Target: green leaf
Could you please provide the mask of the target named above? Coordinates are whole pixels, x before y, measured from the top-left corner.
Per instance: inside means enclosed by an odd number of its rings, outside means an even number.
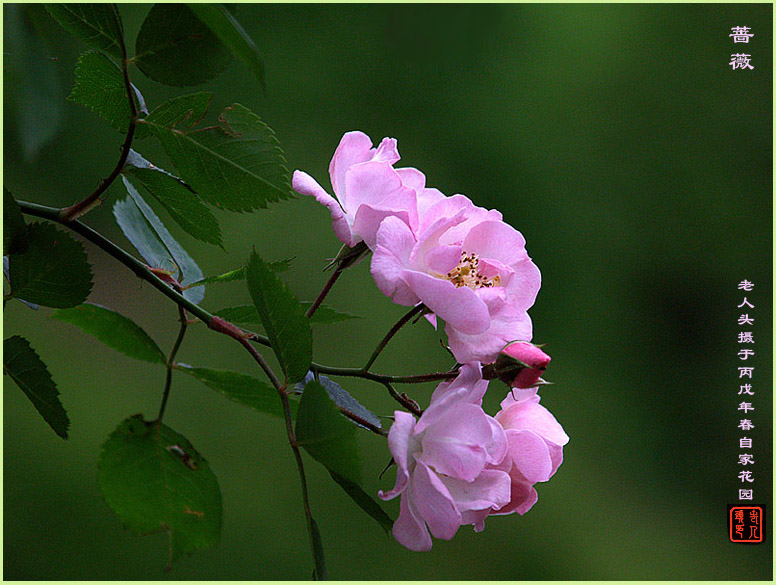
[[[131,111],[122,72],[114,62],[103,54],[95,51],[88,51],[80,56],[76,62],[74,87],[67,99],[84,106],[89,109],[122,133],[127,132],[131,115]]]
[[[280,417],[284,416],[282,404],[277,392],[272,386],[253,377],[235,372],[194,367],[178,362],[177,369],[190,375],[199,380],[209,387],[233,401],[251,408],[259,412],[265,413]],[[298,405],[296,401],[291,400],[290,405],[292,413],[295,413]]]
[[[258,116],[240,104],[233,104],[222,112],[217,126],[185,132],[175,128],[169,123],[171,117],[167,116],[163,124],[152,114],[142,122],[160,141],[166,153],[178,170],[181,176],[204,200],[218,208],[234,211],[245,211],[266,207],[268,203],[291,197],[290,181],[284,154],[274,133]]]
[[[204,278],[190,285],[191,286],[198,286],[213,283],[222,283],[243,280],[245,279],[245,267],[242,267],[223,274]]]
[[[231,59],[231,54],[213,31],[206,25],[184,4],[154,4],[142,25],[136,41],[136,54],[133,61],[146,76],[160,83],[179,87],[197,85],[214,77],[224,69]]]
[[[166,359],[162,351],[153,339],[138,325],[128,318],[110,309],[96,304],[86,303],[67,309],[61,309],[54,312],[51,317],[77,326],[98,339],[110,347],[130,357],[141,360],[164,364]]]
[[[297,444],[303,447],[311,456],[322,464],[331,472],[355,484],[360,484],[360,467],[359,452],[355,434],[356,428],[341,413],[321,384],[315,380],[311,380],[305,386],[296,420],[295,428]]]
[[[222,283],[243,280],[246,278],[245,271],[245,266],[222,274],[209,277],[203,279],[188,286],[196,286],[213,283]],[[286,271],[290,268],[293,258],[269,262],[267,263],[273,271],[277,273]],[[257,315],[254,308],[250,307],[253,314]],[[257,320],[256,323],[261,322]]]
[[[311,530],[312,544],[315,566],[313,575],[315,580],[326,580],[328,579],[325,561],[325,557],[322,540],[318,526],[314,518],[310,516]]]
[[[393,521],[378,502],[367,493],[360,485],[330,469],[331,476],[359,507],[376,521],[388,534],[393,526]],[[325,376],[319,376],[317,380],[339,409],[354,414],[363,420],[378,428],[383,427],[377,415],[365,408],[342,387]],[[308,373],[303,382],[296,384],[297,389],[306,391],[306,384],[314,380],[312,371]],[[359,424],[351,419],[346,419],[355,424]]]
[[[7,111],[15,111],[16,126],[25,161],[33,161],[42,148],[56,137],[63,126],[64,110],[63,101],[64,95],[59,64],[51,59],[51,51],[44,43],[45,36],[34,16],[37,12],[37,7],[10,3],[3,6],[5,19],[4,52],[4,82],[7,82],[5,107]]]
[[[120,60],[126,58],[126,50],[124,45],[122,24],[116,4],[47,4],[47,9],[50,15],[68,32],[89,46],[107,53]]]
[[[389,516],[379,503],[357,484],[333,472],[329,473],[337,484],[338,483],[357,505],[380,525],[387,534],[391,532],[394,520]]]
[[[4,340],[3,349],[4,373],[9,375],[30,400],[34,406],[57,435],[66,439],[70,422],[65,410],[60,401],[58,390],[46,366],[24,337],[16,335]]]
[[[151,134],[151,127],[174,128],[180,124],[185,128],[193,128],[206,114],[213,96],[213,92],[199,92],[192,94],[175,97],[159,105],[146,117],[138,121],[136,132],[136,138],[144,138]]]
[[[4,199],[3,197],[3,254],[22,253],[26,250],[28,246],[26,224],[20,209],[15,199],[9,190],[3,186]]]
[[[352,319],[360,319],[361,317],[340,311],[328,305],[322,304],[317,309],[310,319],[310,323],[331,324]],[[310,302],[304,301],[301,303],[306,311],[313,304]]]
[[[130,195],[127,199],[116,202],[113,211],[119,225],[129,241],[133,244],[150,267],[177,270],[176,278],[183,286],[201,279],[203,275],[199,267],[171,235],[160,220],[126,178],[121,177]],[[200,303],[204,297],[204,287],[183,290],[184,297],[194,303]]]
[[[261,323],[261,319],[254,305],[242,305],[244,306],[228,307],[214,312],[215,315],[234,324]]]
[[[49,224],[35,222],[27,225],[27,234],[28,246],[23,254],[9,254],[9,279],[11,286],[10,296],[24,300],[28,302],[55,308],[65,308],[77,305],[86,300],[92,288],[92,272],[82,245],[67,233]]]
[[[222,4],[202,3],[190,3],[189,7],[218,37],[232,52],[250,68],[263,87],[265,82],[263,61],[255,44],[231,13]]]
[[[126,163],[130,165],[125,169],[125,173],[139,180],[149,193],[155,197],[175,221],[191,236],[206,243],[222,246],[222,234],[216,219],[208,208],[191,188],[179,178],[152,164],[132,149]]]
[[[220,489],[217,480],[208,463],[194,448],[188,440],[164,424],[144,421],[142,415],[135,415],[123,421],[104,443],[98,464],[100,486],[106,501],[130,531],[140,536],[167,530],[170,538],[170,564],[182,555],[211,546],[219,540],[222,520],[222,505]]]
[[[254,306],[248,305],[221,309],[214,314],[220,317],[235,324],[242,323],[262,323],[257,311]],[[360,317],[339,311],[327,305],[320,305],[317,310],[309,320],[312,323],[317,323],[330,324]],[[305,312],[312,304],[312,302],[302,301],[300,303]]]
[[[286,375],[286,382],[293,383],[303,379],[309,368],[312,358],[312,336],[308,320],[300,303],[267,263],[260,258],[254,250],[246,268],[247,284],[255,306],[273,349]]]
[[[341,386],[324,375],[319,375],[317,379],[340,410],[354,415],[366,423],[369,423],[373,427],[382,428],[382,424],[378,416],[373,413],[362,405],[349,393]],[[299,392],[303,392],[305,385],[310,381],[315,379],[313,372],[309,371],[303,380],[294,386]],[[369,428],[348,417],[349,421],[363,428]]]

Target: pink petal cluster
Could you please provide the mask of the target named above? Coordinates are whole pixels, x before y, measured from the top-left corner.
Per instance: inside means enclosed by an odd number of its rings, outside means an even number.
[[[411,550],[426,551],[432,548],[431,536],[447,540],[454,536],[461,525],[474,525],[475,531],[482,531],[487,516],[527,512],[538,499],[533,484],[550,479],[562,462],[562,447],[570,440],[554,417],[540,404],[535,390],[515,391],[502,402],[502,410],[494,417],[489,417],[480,405],[489,382],[482,379],[479,363],[470,363],[463,366],[456,380],[440,384],[432,396],[429,406],[417,422],[409,413],[397,411],[387,440],[397,468],[395,488],[377,495],[386,500],[401,495],[400,515],[394,524],[393,533],[399,543]]]
[[[511,480],[511,498],[509,504],[492,512],[500,515],[515,512],[522,515],[536,503],[538,496],[533,484],[548,481],[555,473],[563,460],[563,447],[570,439],[552,414],[545,408],[539,404],[540,399],[535,388],[524,390],[512,390],[501,403],[501,409],[495,418],[505,431],[508,442],[508,453],[499,468],[508,470]]]
[[[389,446],[397,467],[397,476],[394,488],[387,492],[380,491],[378,495],[385,500],[401,495],[400,514],[393,527],[393,534],[399,543],[412,551],[429,551],[433,547],[429,529],[433,537],[450,540],[462,524],[473,524],[478,531],[484,528],[484,520],[492,509],[504,507],[510,500],[511,479],[507,471],[494,467],[505,459],[507,451],[507,436],[499,424],[482,410],[481,401],[487,387],[487,381],[482,380],[478,364],[466,364],[455,380],[440,384],[433,394],[428,408],[417,421],[408,413],[397,411],[388,438]]]
[[[380,290],[399,304],[410,306],[423,303],[445,322],[451,351],[460,363],[475,361],[492,363],[506,344],[517,339],[531,340],[532,326],[527,311],[533,304],[540,285],[540,273],[526,253],[524,236],[504,222],[500,212],[477,207],[463,195],[448,197],[435,189],[427,188],[424,174],[413,168],[393,168],[399,157],[395,139],[385,138],[376,149],[368,136],[360,132],[350,132],[344,135],[332,159],[329,171],[335,198],[328,193],[307,173],[295,170],[292,187],[299,193],[312,196],[330,210],[336,236],[351,248],[362,241],[373,251],[372,274]]]
[[[533,304],[540,287],[541,277],[538,269],[526,253],[524,236],[503,221],[499,212],[478,207],[462,194],[443,198],[430,205],[419,217],[418,229],[413,231],[408,225],[394,217],[385,217],[378,231],[372,266],[372,274],[380,290],[399,304],[410,306],[422,302],[438,316],[445,320],[450,349],[460,363],[475,361],[490,363],[495,361],[501,349],[514,339],[531,339],[532,325],[527,311]]]
[[[416,169],[394,169],[393,165],[400,159],[395,139],[385,137],[377,148],[373,148],[371,139],[364,133],[355,131],[344,134],[330,164],[329,171],[332,186],[336,199],[326,192],[309,174],[298,170],[293,173],[292,186],[299,193],[312,196],[330,210],[336,236],[345,244],[351,247],[362,241],[373,249],[378,226],[385,217],[394,216],[409,225],[417,225],[417,192],[403,182],[414,183]]]

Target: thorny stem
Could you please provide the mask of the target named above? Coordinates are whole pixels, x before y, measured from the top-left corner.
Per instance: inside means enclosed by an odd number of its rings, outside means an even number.
[[[188,324],[184,307],[178,306],[180,326],[178,335],[166,363],[166,378],[162,401],[157,419],[157,423],[162,420],[170,392],[172,377],[172,372],[174,365],[174,359],[181,345],[187,329]],[[180,292],[180,287],[177,287],[178,292]]]
[[[415,402],[409,399],[403,394],[399,394],[395,389],[390,382],[384,382],[383,384],[386,388],[391,396],[400,404],[409,411],[419,417],[422,413]]]
[[[313,303],[307,310],[305,315],[308,319],[313,316],[313,315],[327,295],[343,271],[342,267],[338,266],[334,271]]]
[[[407,313],[392,327],[381,341],[372,354],[362,370],[366,373],[376,360],[382,351],[395,334],[408,322],[414,317],[422,313],[426,308],[422,303],[414,307]]]
[[[365,379],[382,384],[389,383],[395,383],[416,384],[437,381],[449,380],[457,377],[458,372],[454,370],[446,372],[439,372],[427,374],[407,376],[398,376],[384,375],[371,372],[366,372],[360,368],[344,368],[327,366],[320,364],[312,363],[311,368],[314,372],[347,377],[356,377]]]
[[[148,266],[91,228],[79,221],[66,221],[60,218],[59,209],[19,200],[18,205],[23,213],[62,224],[98,247],[131,270],[137,276],[150,284],[161,293],[206,324],[210,329],[221,330],[214,322],[218,318],[198,305],[193,303],[173,289],[150,270]],[[410,376],[391,376],[365,371],[361,368],[344,368],[328,366],[313,362],[311,368],[313,372],[348,377],[358,377],[382,384],[389,383],[401,383],[412,384],[448,380],[457,377],[457,371],[441,372]],[[246,331],[232,326],[250,341],[269,347],[270,343],[266,336]]]
[[[120,157],[116,165],[109,175],[102,180],[94,192],[81,201],[69,207],[59,210],[60,219],[66,223],[77,219],[102,203],[101,195],[105,192],[120,174],[126,163],[137,125],[138,115],[134,97],[134,90],[129,78],[126,58],[122,62],[122,70],[124,83],[130,108],[130,118],[126,136]]]
[[[304,513],[312,552],[315,560],[315,554],[316,548],[312,516],[304,466],[295,433],[288,397],[287,385],[281,383],[263,357],[249,341],[246,337],[240,335],[238,339],[254,358],[265,372],[278,393],[282,403],[287,436],[295,458],[299,474],[302,491]]]

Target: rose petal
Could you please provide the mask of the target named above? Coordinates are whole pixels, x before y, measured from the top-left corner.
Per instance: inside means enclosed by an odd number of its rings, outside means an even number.
[[[502,348],[510,341],[517,339],[531,340],[532,328],[530,316],[525,311],[513,311],[509,305],[505,305],[497,314],[491,316],[488,329],[479,334],[468,334],[448,324],[445,329],[451,351],[459,362],[476,361],[486,364],[494,362]]]
[[[487,416],[479,405],[463,403],[450,406],[436,422],[425,430],[421,439],[422,445],[422,452],[415,455],[416,460],[432,467],[438,472],[456,478],[472,481],[481,473],[487,463],[488,455],[486,449],[492,439],[492,429]]]
[[[371,273],[379,289],[387,296],[392,297],[396,303],[407,306],[418,304],[419,299],[406,283],[402,276],[409,261],[410,254],[416,242],[415,238],[407,224],[398,218],[386,217],[377,232],[376,246],[371,264]]]
[[[546,408],[535,402],[518,402],[499,412],[494,418],[506,429],[529,430],[540,436],[545,440],[560,446],[565,445],[569,440],[568,436],[552,414]]]
[[[412,477],[413,502],[434,537],[449,540],[454,537],[461,523],[461,517],[447,489],[438,476],[422,463],[419,462]]]
[[[509,445],[508,456],[512,458],[514,468],[518,471],[531,483],[547,481],[552,476],[552,462],[548,447],[542,437],[532,431],[522,431],[507,429],[506,433]]]
[[[394,523],[392,531],[394,536],[398,542],[410,550],[417,551],[427,551],[432,549],[432,541],[425,524],[414,502],[414,494],[410,489],[401,497],[400,512],[399,516]]]
[[[475,291],[467,287],[456,288],[450,281],[437,278],[421,272],[407,270],[403,277],[407,284],[424,304],[441,318],[445,320],[449,326],[465,334],[474,335],[482,333],[487,330],[491,320],[487,305],[479,298]],[[476,359],[460,360],[461,361],[478,361]]]
[[[500,509],[491,512],[496,515],[501,515],[510,514],[515,512],[521,515],[525,514],[538,500],[538,494],[531,484],[524,481],[515,481],[514,477],[511,486],[511,499],[508,505]]]
[[[353,238],[350,227],[344,212],[337,200],[332,197],[308,174],[302,171],[296,170],[293,175],[292,184],[294,190],[301,194],[313,196],[317,201],[325,206],[330,212],[333,222],[334,232],[338,239],[347,245],[353,247],[359,240]]]
[[[522,234],[506,223],[499,221],[484,221],[473,226],[468,232],[464,240],[463,245],[467,252],[476,254],[482,258],[495,259],[505,265],[512,266],[529,258],[525,248],[525,240]]]
[[[457,509],[461,512],[476,510],[488,510],[492,508],[500,508],[510,503],[511,493],[511,479],[508,473],[499,470],[485,469],[474,481],[470,482],[447,477],[442,479],[456,505]]]
[[[400,177],[388,162],[372,161],[356,165],[347,170],[345,174],[346,199],[338,195],[343,208],[349,215],[355,216],[361,206],[367,206],[377,210],[383,210],[394,215],[399,212],[405,212],[409,220],[409,225],[415,225],[417,221],[417,209],[415,192],[402,184]],[[370,234],[359,232],[366,241],[370,240],[374,241],[374,234],[379,226],[374,226],[374,231]]]
[[[388,439],[389,448],[397,467],[396,483],[393,489],[386,492],[379,490],[378,495],[383,501],[392,499],[405,490],[411,473],[410,464],[414,464],[414,458],[411,457],[410,446],[416,443],[413,439],[413,431],[416,423],[414,418],[411,414],[401,411],[394,411],[394,422],[389,432]]]
[[[336,150],[330,163],[329,170],[331,180],[334,191],[339,197],[345,193],[345,174],[351,166],[371,160],[373,156],[372,141],[367,135],[359,131],[354,131],[344,134]]]

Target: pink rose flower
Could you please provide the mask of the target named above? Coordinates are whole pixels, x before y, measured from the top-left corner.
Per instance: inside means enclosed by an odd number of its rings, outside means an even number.
[[[501,411],[494,417],[504,429],[508,442],[508,453],[502,463],[495,468],[508,470],[511,480],[511,496],[509,504],[491,513],[499,515],[513,513],[524,514],[536,503],[538,496],[533,484],[548,481],[555,473],[563,461],[563,447],[570,439],[552,414],[545,408],[539,404],[540,399],[536,392],[536,388],[526,390],[512,390],[501,403]]]
[[[506,436],[500,425],[482,410],[481,402],[488,383],[482,379],[479,364],[463,365],[457,379],[439,385],[432,396],[429,406],[417,422],[409,413],[397,411],[387,440],[398,469],[395,487],[387,492],[379,491],[379,497],[387,501],[401,494],[400,514],[393,527],[393,534],[399,543],[411,550],[418,551],[431,550],[432,544],[429,529],[433,537],[450,540],[461,525],[472,524],[477,531],[484,529],[484,520],[493,508],[501,508],[510,501],[510,477],[506,470],[493,468],[505,458],[507,446]]]
[[[344,135],[330,163],[329,172],[332,186],[336,199],[327,193],[309,174],[298,170],[294,172],[292,183],[294,190],[304,195],[310,195],[329,209],[332,218],[335,235],[347,246],[353,247],[362,240],[370,249],[374,249],[376,232],[384,217],[395,216],[407,225],[417,225],[417,194],[414,189],[403,184],[403,178],[416,184],[421,176],[425,185],[425,177],[414,169],[394,170],[393,165],[400,159],[395,139],[385,137],[377,148],[373,148],[371,139],[363,132],[353,131]]]
[[[532,338],[532,326],[527,311],[533,304],[540,287],[541,274],[526,253],[524,236],[504,222],[499,212],[476,207],[463,194],[451,197],[425,198],[419,215],[417,229],[396,217],[385,217],[378,229],[371,270],[379,289],[399,304],[409,306],[422,302],[436,315],[445,320],[450,348],[460,364],[475,361],[486,363],[495,361],[501,349],[511,340]]]

